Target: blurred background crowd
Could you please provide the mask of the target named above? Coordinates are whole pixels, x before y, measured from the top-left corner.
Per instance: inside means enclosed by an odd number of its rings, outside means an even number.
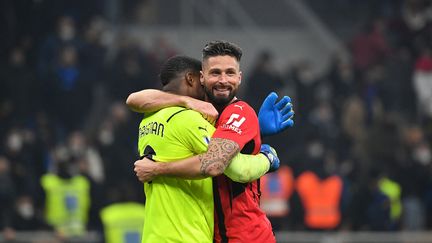
[[[310,0],[309,5],[331,26],[335,21],[355,15],[349,11],[356,8],[357,23],[340,35],[346,54],[336,49],[324,72],[316,73],[308,60],[295,60],[282,69],[275,69],[274,53],[269,50],[261,50],[244,76],[241,97],[257,109],[266,95],[272,91],[291,95],[295,111],[295,126],[284,133],[263,140],[276,148],[285,167],[262,180],[263,206],[277,230],[428,230],[432,228],[432,3],[425,0],[374,1],[337,1],[339,13],[332,13],[328,5]],[[100,209],[119,201],[144,202],[143,188],[133,173],[133,163],[137,158],[137,127],[141,116],[128,110],[125,101],[129,93],[147,88],[160,88],[157,76],[160,64],[169,57],[181,53],[179,44],[161,37],[153,41],[154,46],[146,48],[125,34],[115,37],[109,34],[112,26],[106,15],[106,1],[81,1],[18,0],[1,2],[0,78],[0,228],[7,234],[22,230],[49,230],[56,226],[45,215],[50,189],[42,180],[49,172],[67,180],[81,175],[86,180],[90,202],[86,215],[87,229],[102,232]],[[138,8],[148,2],[135,0],[122,3],[124,11]],[[324,217],[314,216],[316,208],[311,201],[322,202],[321,209],[333,211]],[[141,20],[155,13],[141,9]]]

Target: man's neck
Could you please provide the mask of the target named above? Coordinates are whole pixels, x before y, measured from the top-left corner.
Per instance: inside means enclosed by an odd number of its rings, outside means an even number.
[[[223,104],[216,104],[212,102],[207,98],[206,97],[206,101],[207,101],[213,104],[213,105],[219,113],[220,115],[226,107],[230,104],[237,100],[237,99],[235,96],[230,102]]]

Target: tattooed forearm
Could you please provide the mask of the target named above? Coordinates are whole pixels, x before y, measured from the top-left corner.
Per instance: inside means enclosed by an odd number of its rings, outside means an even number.
[[[212,138],[210,143],[208,147],[208,151],[205,153],[198,156],[201,162],[201,168],[200,168],[202,176],[216,176],[222,174],[232,158],[239,152],[239,145],[235,142],[231,140],[219,138]]]

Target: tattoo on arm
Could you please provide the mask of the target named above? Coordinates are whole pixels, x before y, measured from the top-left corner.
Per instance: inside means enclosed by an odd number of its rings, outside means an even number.
[[[200,168],[202,176],[208,176],[212,174],[211,171],[216,171],[220,173],[223,173],[225,169],[228,165],[232,158],[238,153],[240,149],[238,144],[232,140],[220,138],[212,138],[210,143],[208,147],[208,151],[205,153],[198,156],[201,162],[201,168]]]

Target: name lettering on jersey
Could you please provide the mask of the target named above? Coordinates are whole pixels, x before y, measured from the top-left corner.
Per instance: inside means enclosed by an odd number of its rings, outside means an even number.
[[[139,137],[142,137],[146,135],[151,134],[157,135],[163,137],[164,135],[164,126],[162,123],[154,122],[150,122],[144,125],[145,126],[140,127],[139,132]]]
[[[240,115],[238,114],[233,113],[230,117],[226,124],[223,124],[221,128],[228,129],[235,131],[236,133],[241,134],[242,132],[242,130],[240,128],[240,127],[244,122],[246,119],[245,117],[241,117],[239,120]]]

